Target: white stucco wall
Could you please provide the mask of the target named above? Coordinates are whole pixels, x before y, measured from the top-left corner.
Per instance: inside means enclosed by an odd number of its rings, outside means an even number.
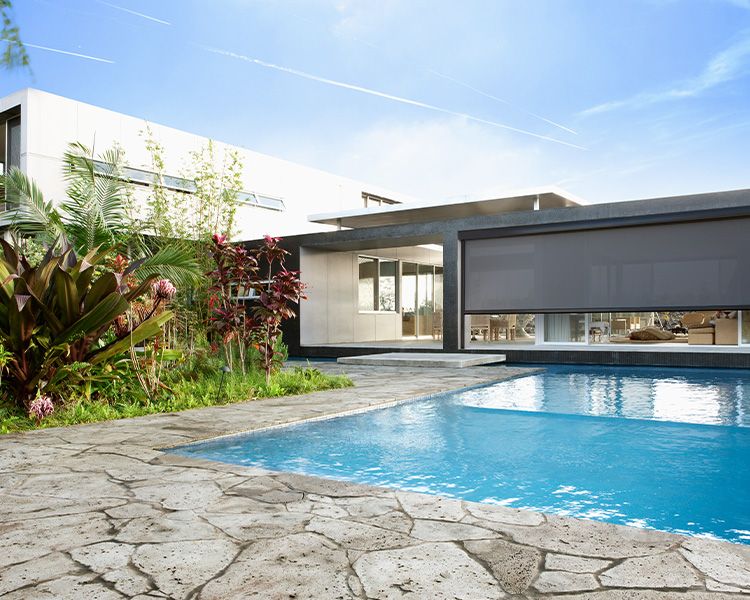
[[[358,298],[359,268],[358,259],[359,255],[396,259],[403,261],[437,265],[442,265],[442,251],[420,247],[403,247],[384,250],[365,250],[358,252],[333,252],[302,247],[300,254],[301,279],[308,285],[307,299],[300,303],[299,312],[301,345],[333,344],[396,340],[402,338],[402,321],[400,311],[396,313],[360,313]]]
[[[66,195],[61,173],[61,160],[69,142],[78,141],[100,153],[118,143],[124,150],[128,166],[151,171],[151,157],[145,146],[145,137],[141,134],[149,125],[153,136],[165,150],[165,174],[180,177],[189,158],[189,152],[206,144],[208,139],[87,104],[31,89],[27,89],[0,100],[0,111],[20,104],[22,108],[22,167],[38,184],[47,199],[58,201]],[[307,215],[363,207],[362,192],[368,192],[404,202],[416,201],[413,197],[247,150],[215,142],[215,156],[222,157],[226,148],[238,150],[243,166],[243,190],[282,198],[287,210],[279,212],[257,207],[242,205],[237,212],[238,233],[233,237],[237,240],[260,238],[265,234],[280,236],[330,230],[330,226],[308,223]],[[148,188],[137,187],[141,196]]]

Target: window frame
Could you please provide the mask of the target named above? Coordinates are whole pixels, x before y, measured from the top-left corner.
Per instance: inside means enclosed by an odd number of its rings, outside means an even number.
[[[391,258],[366,255],[357,255],[358,274],[357,283],[357,305],[359,314],[399,314],[400,270],[400,260]],[[360,296],[360,288],[359,283],[361,280],[360,271],[362,263],[360,259],[364,259],[375,262],[377,276],[374,280],[373,300],[375,305],[374,309],[370,310],[361,309]],[[382,270],[382,263],[393,263],[395,268],[395,274],[384,276],[394,280],[393,301],[393,310],[381,309],[380,295],[381,281],[384,277]]]

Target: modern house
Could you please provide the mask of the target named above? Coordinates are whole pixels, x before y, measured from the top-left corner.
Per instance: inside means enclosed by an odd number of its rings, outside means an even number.
[[[255,240],[267,233],[285,238],[283,246],[292,252],[290,267],[301,270],[309,298],[299,306],[299,318],[286,324],[284,339],[294,356],[336,356],[391,350],[504,353],[511,361],[750,367],[750,190],[589,205],[555,187],[525,190],[490,199],[447,203],[423,202],[404,195],[243,149],[216,143],[217,155],[236,150],[243,164],[235,240]],[[64,197],[61,160],[68,143],[78,141],[103,151],[118,143],[126,152],[128,178],[134,183],[137,196],[145,197],[157,177],[144,138],[146,131],[164,148],[165,166],[158,183],[189,195],[195,188],[184,168],[190,151],[202,148],[208,139],[28,88],[0,100],[0,161],[6,169],[16,165],[36,180],[48,200]]]
[[[512,361],[750,367],[750,190],[584,206],[558,189],[537,189],[488,200],[447,205],[419,203],[310,216],[312,222],[340,224],[346,230],[289,237],[285,241],[310,288],[297,321],[290,324],[284,338],[293,354],[313,356],[353,354],[388,349],[470,352],[502,351]]]

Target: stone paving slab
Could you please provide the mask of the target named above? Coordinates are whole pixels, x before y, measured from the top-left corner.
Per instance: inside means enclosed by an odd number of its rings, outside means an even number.
[[[60,599],[207,599],[332,600],[547,598],[563,597],[580,600],[720,600],[750,597],[750,547],[732,544],[349,483],[232,465],[162,453],[157,448],[469,386],[530,372],[503,366],[433,369],[346,366],[357,387],[288,398],[276,398],[163,415],[0,436],[0,597],[11,600]],[[315,363],[318,369],[341,372],[336,363]]]
[[[434,368],[461,368],[494,364],[505,362],[506,358],[505,354],[418,353],[391,352],[389,353],[380,353],[356,356],[340,357],[336,360],[339,364],[350,365],[423,367]]]

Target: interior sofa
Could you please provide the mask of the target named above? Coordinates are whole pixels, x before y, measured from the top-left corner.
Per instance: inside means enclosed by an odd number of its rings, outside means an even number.
[[[693,312],[685,315],[681,318],[681,322],[688,330],[688,344],[693,345],[714,345],[715,327],[710,322],[716,312]]]
[[[736,311],[727,313],[709,311],[689,313],[683,316],[681,320],[683,325],[688,328],[688,343],[695,345],[738,345],[738,324]]]
[[[714,338],[714,344],[719,345],[738,345],[738,321],[735,315],[735,318],[719,318],[715,319],[714,324],[715,331]]]

